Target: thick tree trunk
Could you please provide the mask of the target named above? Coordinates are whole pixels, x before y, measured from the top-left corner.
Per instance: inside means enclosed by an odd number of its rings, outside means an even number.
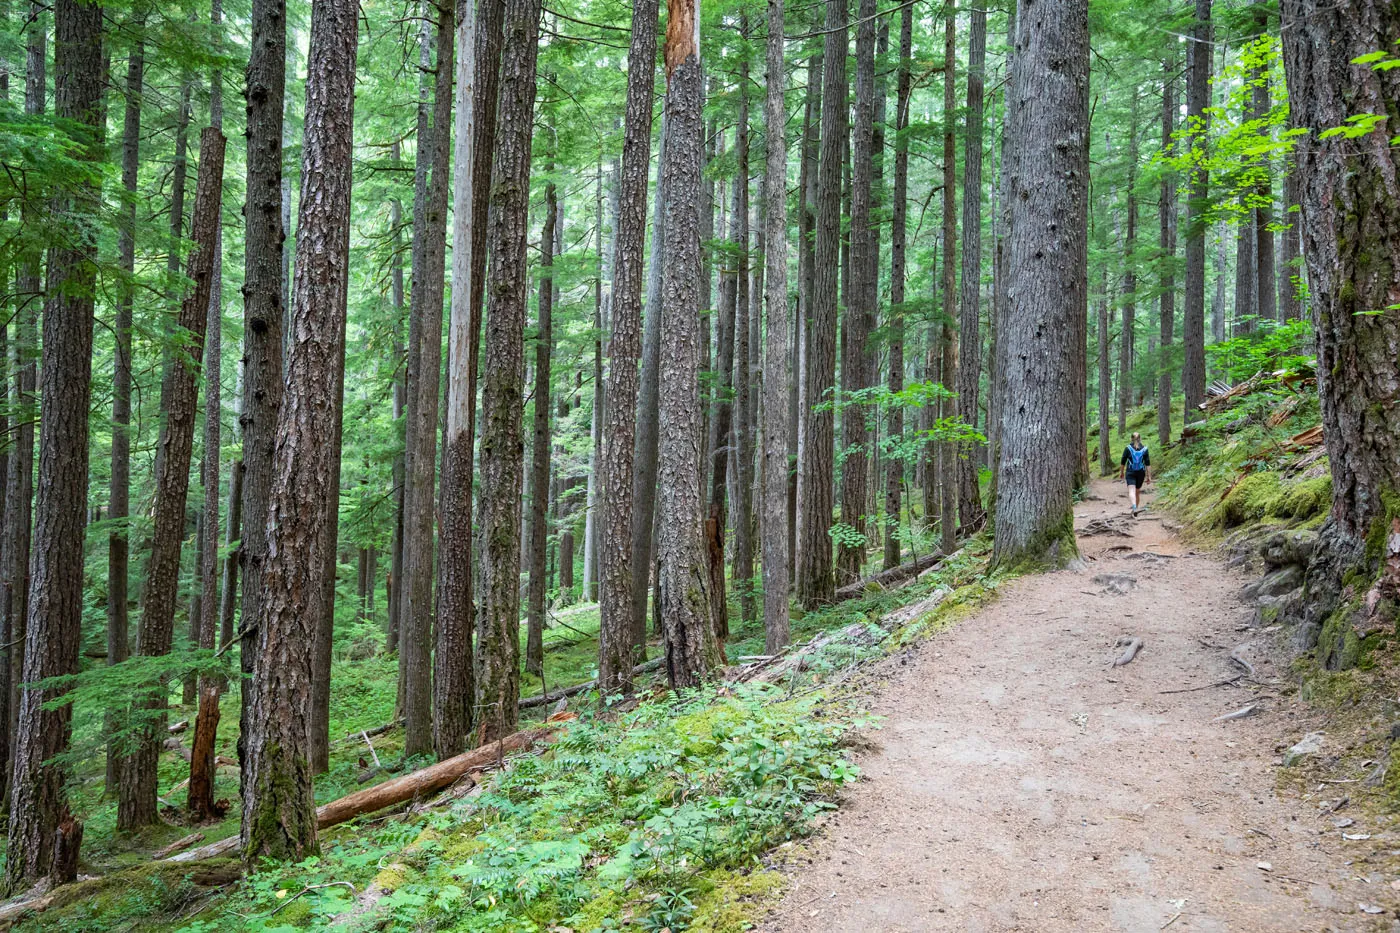
[[[243,570],[240,655],[244,689],[257,668],[257,647],[261,640],[250,631],[260,617],[263,588],[262,569],[267,555],[266,533],[274,441],[283,388],[282,347],[285,310],[282,253],[285,231],[281,215],[286,43],[285,0],[254,0],[251,12],[250,55],[246,73],[247,176],[244,211],[245,231],[243,398],[241,418],[244,476],[242,509],[246,528],[240,548]],[[251,727],[246,691],[240,707],[239,751],[242,786],[249,786],[244,743]]]
[[[1394,283],[1400,263],[1400,187],[1396,184],[1397,158],[1389,139],[1397,132],[1393,116],[1362,138],[1320,137],[1358,113],[1393,114],[1400,97],[1400,72],[1353,64],[1352,60],[1380,49],[1400,28],[1400,13],[1390,4],[1369,0],[1343,5],[1315,0],[1287,0],[1283,4],[1283,48],[1293,126],[1308,130],[1299,138],[1296,158],[1312,320],[1316,329],[1324,435],[1331,466],[1333,504],[1308,576],[1309,618],[1325,620],[1342,597],[1345,573],[1360,568],[1372,582],[1364,596],[1358,582],[1345,626],[1390,628],[1400,599],[1400,392],[1395,377],[1396,346],[1400,346],[1400,312],[1395,309]]]
[[[912,7],[905,7],[901,14],[898,68],[896,82],[895,151],[891,222],[890,335],[888,388],[892,395],[904,389],[904,317],[907,235],[907,204],[909,148],[908,132],[912,79]],[[891,456],[887,463],[884,510],[886,525],[884,536],[883,569],[888,570],[899,565],[901,558],[899,526],[901,511],[901,495],[906,465],[902,459]],[[887,435],[893,439],[904,434],[904,412],[900,405],[891,405],[887,420]]]
[[[859,0],[857,10],[854,117],[851,129],[852,157],[850,223],[850,278],[841,339],[841,392],[843,400],[873,384],[874,358],[869,346],[877,299],[875,270],[878,236],[871,222],[875,76],[876,0]],[[866,532],[866,501],[869,482],[868,456],[871,440],[867,416],[862,404],[849,404],[841,413],[843,459],[841,473],[841,523],[849,529],[849,536],[842,536],[837,544],[836,573],[838,588],[860,579],[866,551],[862,540]]]
[[[530,155],[536,82],[537,41],[541,12],[540,0],[506,0],[503,24],[504,47],[499,104],[499,126],[494,149],[488,253],[492,286],[488,310],[483,400],[484,425],[480,463],[479,540],[480,605],[477,634],[477,701],[483,742],[500,738],[517,730],[519,692],[519,591],[521,502],[513,495],[500,495],[498,491],[519,489],[522,479],[523,346],[527,299],[526,237],[528,226]]]
[[[1088,203],[1089,57],[1087,0],[1045,0],[1020,10],[1012,81],[1014,154],[1010,159],[1010,227],[1008,261],[1010,309],[1004,335],[1006,360],[1019,361],[1005,370],[1007,397],[1018,401],[1003,408],[1002,445],[993,564],[1002,568],[1023,565],[1062,566],[1076,556],[1072,512],[1073,484],[1083,452],[1082,396],[1087,299],[1087,225]]]
[[[302,154],[302,178],[287,360],[286,393],[276,433],[268,522],[268,550],[258,628],[260,665],[251,689],[252,713],[240,844],[249,864],[261,858],[300,859],[318,851],[309,741],[314,641],[331,532],[326,504],[335,489],[334,447],[339,441],[325,429],[332,419],[344,350],[348,284],[354,88],[357,41],[356,5],[346,0],[316,0],[312,7]]]
[[[472,485],[475,405],[475,361],[478,355],[479,302],[473,303],[470,288],[474,257],[474,152],[478,104],[476,92],[477,9],[471,0],[456,3],[455,122],[453,177],[453,240],[451,309],[449,323],[447,407],[441,482],[440,551],[433,670],[433,731],[435,752],[440,759],[460,753],[469,741],[474,695],[472,644],[473,605],[472,532]]]
[[[1159,191],[1159,274],[1161,285],[1159,308],[1159,340],[1157,370],[1157,424],[1159,445],[1164,448],[1170,443],[1172,380],[1169,364],[1169,348],[1173,342],[1175,313],[1175,274],[1177,227],[1177,189],[1175,175],[1169,171],[1162,173]],[[1163,61],[1163,103],[1161,133],[1161,146],[1163,153],[1173,152],[1172,138],[1178,109],[1177,88],[1178,65],[1175,39],[1171,39],[1169,54]]]
[[[1189,175],[1188,219],[1186,228],[1182,339],[1184,355],[1182,377],[1184,400],[1183,429],[1200,415],[1198,407],[1204,398],[1206,383],[1205,358],[1205,335],[1206,215],[1209,192],[1208,170],[1203,166],[1192,169]],[[1208,139],[1211,71],[1212,67],[1211,14],[1212,0],[1196,0],[1191,42],[1187,43],[1188,78],[1187,97],[1187,127],[1191,150],[1200,150],[1203,162]]]
[[[767,17],[765,122],[766,132],[766,162],[763,192],[764,219],[765,303],[767,310],[766,344],[764,354],[761,463],[762,501],[761,535],[764,606],[765,653],[774,654],[789,644],[789,565],[787,521],[789,440],[793,425],[789,419],[788,398],[792,369],[790,355],[787,264],[786,134],[785,129],[784,0],[768,0]]]
[[[959,363],[956,386],[959,418],[973,428],[977,425],[979,388],[982,365],[980,322],[982,165],[986,31],[986,10],[976,7],[971,12],[967,91],[967,105],[963,187],[962,276],[959,309]],[[975,445],[964,444],[959,452],[957,465],[958,509],[963,535],[979,530],[985,519],[978,482],[979,466]]]
[[[826,403],[835,380],[837,313],[837,278],[840,266],[841,173],[846,151],[846,54],[848,43],[847,12],[844,0],[827,0],[823,61],[820,161],[817,173],[815,244],[812,269],[811,305],[804,348],[805,398],[799,403],[805,427],[799,441],[797,525],[797,597],[807,609],[833,601],[835,588],[830,534],[833,510],[834,416]]]
[[[443,294],[454,49],[452,8],[435,5],[437,64],[430,124],[420,109],[418,163],[414,211],[414,235],[408,375],[408,413],[406,425],[405,562],[401,600],[400,662],[404,672],[405,755],[424,754],[433,749],[432,683],[434,532],[436,507],[436,456],[441,388]]]
[[[391,254],[391,298],[394,326],[392,351],[395,364],[391,403],[391,416],[397,425],[403,417],[406,405],[406,349],[403,345],[404,280],[402,260],[402,209],[400,200],[396,198],[389,202],[389,230]],[[401,601],[400,597],[403,563],[405,454],[401,432],[398,437],[399,444],[392,468],[392,477],[395,517],[391,542],[390,569],[386,587],[387,620],[386,651],[391,654],[398,652],[399,642]],[[391,158],[396,167],[401,161],[401,144],[396,140],[391,146]],[[403,696],[402,669],[400,664],[396,711],[401,712]]]
[[[552,348],[553,253],[557,215],[556,187],[550,180],[545,188],[545,216],[540,242],[541,266],[537,306],[538,312],[535,346],[534,422],[532,443],[529,588],[528,593],[526,671],[537,676],[543,677],[547,547],[548,534],[547,513],[550,461],[550,389]],[[552,175],[554,168],[552,161],[546,172]]]
[[[644,616],[650,546],[646,561],[636,564],[634,522],[639,509],[633,487],[638,431],[639,364],[641,356],[642,274],[646,230],[647,180],[650,150],[658,17],[658,0],[642,0],[633,6],[624,138],[618,189],[618,222],[614,240],[611,337],[608,348],[608,404],[600,463],[602,481],[599,682],[603,695],[632,693],[631,673],[638,645],[634,621],[634,593],[641,590]],[[645,642],[644,618],[641,645]]]
[[[789,487],[788,526],[790,582],[796,579],[798,560],[798,537],[797,530],[799,475],[806,459],[807,391],[807,352],[815,284],[815,229],[819,150],[821,94],[824,80],[821,51],[808,59],[803,133],[800,141],[798,201],[798,299],[794,319],[793,345],[794,373],[789,409],[792,420]]]
[[[1119,374],[1117,427],[1120,434],[1126,432],[1127,412],[1132,403],[1132,375],[1134,363],[1137,291],[1137,268],[1136,264],[1138,205],[1136,187],[1139,152],[1138,129],[1138,113],[1139,87],[1134,83],[1129,122],[1129,137],[1126,194],[1126,229],[1124,245],[1123,313],[1119,349]]]
[[[112,439],[108,507],[108,517],[112,528],[108,537],[107,616],[107,662],[110,667],[127,659],[129,652],[129,503],[131,466],[130,437],[132,379],[132,338],[134,287],[128,286],[121,291],[113,329],[114,347],[112,394]],[[144,85],[144,43],[138,39],[129,55],[125,94],[126,98],[122,150],[122,200],[118,250],[120,267],[127,276],[134,275],[136,243],[136,195],[139,173],[141,99]],[[32,427],[27,441],[18,437],[17,451],[11,458],[11,473],[21,468],[32,473]],[[108,792],[116,791],[119,774],[120,751],[110,742],[106,752],[106,785]],[[15,543],[7,536],[0,548],[1,561]],[[27,466],[20,467],[26,449],[30,450]],[[109,732],[115,724],[109,715],[105,724]],[[11,636],[0,631],[0,636],[7,645]],[[17,320],[16,341],[18,346],[20,329]],[[0,702],[8,703],[8,689]],[[10,521],[8,495],[6,521]],[[0,724],[8,722],[7,710]],[[142,20],[135,28],[145,28]],[[0,763],[8,757],[0,753]]]
[[[669,0],[665,50],[667,80],[663,179],[666,247],[662,302],[659,431],[660,441],[658,530],[660,569],[658,600],[664,632],[668,679],[673,688],[693,687],[705,680],[720,661],[713,625],[701,533],[701,471],[699,373],[700,259],[699,224],[701,182],[702,76],[700,60],[700,12],[697,0]]]
[[[994,514],[997,503],[1001,441],[1002,414],[1006,402],[1005,379],[1006,364],[1005,349],[1009,302],[1008,280],[1009,180],[1009,154],[1012,150],[1011,127],[1013,97],[1010,86],[1015,62],[1017,3],[1013,0],[1008,7],[1006,47],[1006,77],[1004,81],[1002,127],[999,151],[997,214],[993,221],[997,234],[994,264],[991,361],[989,379],[988,436],[991,476],[987,511]]]
[[[172,358],[161,385],[160,410],[164,413],[154,468],[154,516],[136,654],[147,657],[163,656],[171,650],[177,598],[179,594],[179,570],[198,397],[198,383],[209,311],[216,240],[221,207],[224,140],[217,128],[209,127],[203,133],[192,234],[195,245],[188,262],[187,275],[194,283],[181,305],[176,327],[187,342],[188,359]],[[150,692],[134,701],[133,710],[142,720],[134,724],[137,746],[121,765],[118,829],[131,830],[157,822],[157,765],[165,733],[166,685],[162,682],[145,688]]]
[[[1098,442],[1099,476],[1106,476],[1115,471],[1111,461],[1109,437],[1109,412],[1112,396],[1110,358],[1110,302],[1107,265],[1105,265],[1100,286],[1096,325],[1098,360],[1097,384],[1098,418]]]
[[[25,631],[23,676],[15,682],[27,685],[78,672],[83,606],[84,524],[88,466],[88,431],[97,247],[94,234],[101,191],[83,182],[51,201],[50,220],[72,226],[76,235],[50,250],[48,271],[51,296],[44,310],[44,349],[38,498],[35,508],[34,559]],[[68,749],[71,732],[72,705],[46,708],[62,691],[26,686],[20,698],[12,775],[4,889],[9,896],[23,891],[51,871],[55,831],[69,815],[66,794],[67,769],[52,759]],[[82,128],[80,157],[93,163],[103,157],[99,121],[103,80],[102,8],[69,0],[55,0],[55,115]]]

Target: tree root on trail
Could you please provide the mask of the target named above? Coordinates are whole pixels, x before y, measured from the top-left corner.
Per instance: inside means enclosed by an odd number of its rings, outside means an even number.
[[[1113,661],[1113,668],[1124,666],[1132,662],[1144,645],[1144,640],[1138,637],[1124,635],[1117,640],[1115,647],[1119,647],[1124,649],[1120,655]]]

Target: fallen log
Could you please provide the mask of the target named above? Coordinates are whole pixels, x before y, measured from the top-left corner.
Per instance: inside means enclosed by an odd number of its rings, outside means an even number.
[[[414,772],[353,793],[317,808],[317,828],[323,830],[363,815],[440,791],[471,772],[490,770],[507,755],[512,755],[529,749],[536,744],[551,741],[561,727],[557,724],[546,725],[514,733],[495,743],[480,747]],[[196,861],[237,852],[239,838],[235,836],[168,858],[172,862]]]
[[[854,583],[838,588],[836,592],[836,601],[842,601],[860,596],[871,588],[886,588],[910,579],[935,566],[943,560],[944,556],[941,551],[934,551],[929,554],[920,556],[913,562],[886,570]]]
[[[519,709],[523,710],[536,708],[553,704],[561,699],[568,698],[597,688],[597,679],[581,683],[546,694],[524,698],[519,703]],[[634,677],[640,674],[652,672],[661,669],[665,664],[664,654],[634,667],[632,673]]]
[[[179,839],[158,850],[153,854],[153,858],[157,860],[163,859],[194,844],[203,840],[206,836],[201,832],[196,832]]]

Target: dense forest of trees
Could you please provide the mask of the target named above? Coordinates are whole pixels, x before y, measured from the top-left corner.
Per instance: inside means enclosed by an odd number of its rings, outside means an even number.
[[[519,729],[523,674],[543,678],[544,634],[561,605],[598,601],[597,681],[603,697],[628,696],[656,658],[673,689],[721,677],[731,621],[761,620],[770,656],[788,646],[791,613],[828,606],[868,575],[952,552],[991,522],[994,568],[1062,567],[1076,557],[1071,505],[1091,471],[1110,472],[1109,429],[1135,405],[1156,403],[1159,445],[1188,436],[1210,381],[1229,376],[1207,345],[1246,346],[1288,326],[1315,340],[1334,503],[1309,575],[1307,615],[1322,620],[1342,605],[1393,621],[1400,598],[1400,303],[1400,191],[1396,191],[1400,14],[1379,0],[1198,0],[1168,4],[1043,0],[985,8],[946,0],[782,2],[459,0],[124,3],[0,3],[0,484],[0,752],[8,815],[5,890],[74,878],[86,814],[72,805],[71,775],[100,761],[121,833],[161,822],[158,769],[174,703],[195,710],[186,807],[194,823],[240,813],[243,857],[299,858],[317,850],[316,779],[328,768],[337,658],[395,658],[405,757],[450,758]],[[220,708],[238,721],[239,803],[214,799]]]

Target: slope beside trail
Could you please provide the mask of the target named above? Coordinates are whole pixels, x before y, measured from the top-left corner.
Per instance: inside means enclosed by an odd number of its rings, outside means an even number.
[[[858,759],[864,774],[810,845],[789,849],[787,892],[763,928],[772,931],[1272,931],[1393,929],[1394,913],[1370,914],[1395,896],[1386,878],[1355,878],[1335,813],[1278,791],[1278,751],[1300,738],[1287,701],[1247,679],[1216,687],[1241,673],[1228,657],[1237,646],[1265,683],[1288,675],[1269,658],[1268,635],[1250,627],[1255,612],[1238,595],[1246,580],[1177,539],[1171,522],[1153,513],[1127,523],[1126,536],[1084,534],[1091,521],[1128,515],[1122,485],[1103,479],[1074,511],[1085,568],[1013,580],[993,602],[902,660],[885,661],[891,676],[872,704],[884,724],[868,734],[875,748]],[[1112,668],[1120,635],[1140,636],[1146,644],[1132,664]],[[1260,710],[1245,719],[1214,721],[1252,702]]]

